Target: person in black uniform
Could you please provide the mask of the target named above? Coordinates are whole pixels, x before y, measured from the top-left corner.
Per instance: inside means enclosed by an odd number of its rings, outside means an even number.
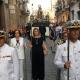
[[[30,48],[31,46],[32,50],[32,58],[31,56],[32,60],[31,58],[32,62],[32,79],[35,80],[39,80],[37,79],[41,80],[44,80],[45,73],[43,72],[45,72],[44,69],[44,55],[46,55],[48,50],[47,49],[47,48],[44,42],[43,43],[43,39],[40,35],[39,29],[35,28],[34,28],[33,32],[33,36],[29,45]]]
[[[27,23],[26,28],[27,36],[30,41],[30,36],[31,24],[29,23]]]

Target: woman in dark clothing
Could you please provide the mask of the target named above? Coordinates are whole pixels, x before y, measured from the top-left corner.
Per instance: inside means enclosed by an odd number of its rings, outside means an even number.
[[[44,76],[45,74],[44,73],[45,71],[44,71],[44,56],[47,53],[48,50],[47,50],[46,45],[44,44],[43,39],[40,35],[39,29],[36,28],[34,28],[34,30],[33,30],[33,36],[29,46],[32,48],[32,78],[33,80],[38,80],[39,79],[39,80],[44,80]],[[44,54],[44,53],[46,53]],[[45,51],[45,52],[44,52]]]

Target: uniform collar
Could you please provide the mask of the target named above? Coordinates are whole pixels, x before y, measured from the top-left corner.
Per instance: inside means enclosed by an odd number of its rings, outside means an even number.
[[[74,44],[71,40],[70,43],[71,44],[73,44],[74,45],[78,43],[79,41],[78,39]]]
[[[4,43],[5,44],[1,47],[0,48],[1,49],[3,49],[6,44]]]
[[[77,40],[74,44],[73,42],[69,40],[69,44],[71,45],[75,45],[79,43],[79,40]],[[66,40],[67,45],[68,44],[68,40]]]

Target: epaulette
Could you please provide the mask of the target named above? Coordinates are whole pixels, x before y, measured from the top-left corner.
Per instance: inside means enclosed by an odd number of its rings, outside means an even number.
[[[62,39],[63,40],[59,40],[57,43],[57,45],[60,45],[66,42]]]

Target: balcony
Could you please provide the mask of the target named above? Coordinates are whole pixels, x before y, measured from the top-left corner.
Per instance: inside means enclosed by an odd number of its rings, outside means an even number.
[[[71,0],[71,3],[76,3],[78,1],[76,0]]]
[[[63,11],[69,10],[69,7],[74,5],[77,1],[78,0],[69,0],[65,1],[65,4],[63,4],[62,12]]]
[[[28,3],[28,0],[23,0],[23,3]]]
[[[63,12],[69,10],[69,5],[65,5],[62,9]]]
[[[22,4],[20,4],[19,8],[22,12],[24,9],[24,8]]]
[[[21,5],[23,2],[22,0],[17,0],[17,3],[18,1]]]
[[[78,0],[68,0],[68,4],[71,6],[75,4],[77,1]]]
[[[24,7],[22,11],[21,9],[21,14],[28,16],[29,16],[30,12],[30,11],[25,9]]]
[[[62,6],[58,6],[56,9],[56,12],[58,12],[62,11]]]

